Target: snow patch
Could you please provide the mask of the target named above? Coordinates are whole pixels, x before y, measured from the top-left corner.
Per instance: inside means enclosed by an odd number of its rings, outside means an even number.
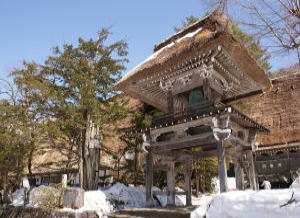
[[[255,217],[270,218],[280,218],[285,217],[294,218],[299,217],[300,211],[300,189],[278,189],[276,190],[269,190],[253,191],[249,190],[245,191],[235,191],[219,194],[212,198],[212,200],[206,199],[208,203],[205,206],[205,203],[198,208],[192,212],[191,218],[202,218],[204,215],[208,218],[216,218],[220,217],[225,218],[251,218]],[[292,202],[291,200],[292,194],[293,195]],[[287,202],[291,202],[288,205]]]
[[[176,40],[177,43],[183,40],[184,39],[193,37],[195,35],[201,31],[202,31],[202,28],[197,29],[196,31],[189,33],[188,33],[182,37]]]
[[[262,182],[262,187],[263,185],[264,189],[269,190],[271,189],[271,183],[269,181],[265,180]]]
[[[10,205],[17,206],[23,206],[24,204],[24,188],[20,188],[22,189],[17,189],[12,195],[12,204]]]
[[[65,208],[62,210],[71,211],[81,212],[88,211],[96,211],[96,212],[99,217],[105,217],[105,215],[113,211],[114,209],[112,205],[110,203],[106,196],[101,190],[96,190],[98,191],[89,191],[85,192],[84,201],[84,206],[79,209],[75,210],[69,208]]]
[[[227,180],[228,189],[229,191],[236,190],[236,184],[235,177],[228,177]],[[214,187],[214,191],[212,192],[216,193],[220,193],[220,185],[219,178],[215,177],[212,180],[212,184]]]
[[[205,217],[205,215],[209,206],[212,201],[212,199],[216,196],[214,195],[206,194],[201,196],[199,201],[197,205],[199,205],[199,207],[195,210],[192,212],[190,217],[193,218],[200,218]],[[197,204],[192,204],[195,205]]]

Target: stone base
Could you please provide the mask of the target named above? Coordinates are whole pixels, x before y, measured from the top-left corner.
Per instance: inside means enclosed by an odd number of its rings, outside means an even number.
[[[64,211],[57,209],[46,209],[29,207],[25,207],[21,206],[17,207],[11,206],[5,206],[1,207],[0,205],[0,217],[6,218],[7,217],[20,218],[24,218],[28,217],[33,218],[59,218],[63,217],[68,218],[97,218],[99,217],[96,213],[95,211],[73,212],[71,211]]]
[[[77,209],[81,208],[84,204],[84,190],[80,188],[65,188],[64,190],[63,188],[62,199],[62,203],[61,201],[62,206],[68,208]]]

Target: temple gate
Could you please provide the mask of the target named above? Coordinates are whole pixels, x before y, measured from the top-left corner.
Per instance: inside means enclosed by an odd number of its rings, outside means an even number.
[[[262,93],[271,87],[271,83],[265,73],[249,55],[245,48],[232,37],[231,29],[232,25],[225,15],[215,10],[213,13],[201,20],[177,33],[155,47],[154,52],[149,58],[132,70],[119,81],[115,88],[123,91],[132,96],[165,112],[164,115],[153,117],[151,126],[144,129],[133,130],[127,133],[131,135],[142,134],[144,141],[144,146],[147,151],[146,188],[146,198],[147,206],[153,206],[153,169],[164,167],[167,172],[167,192],[169,205],[175,205],[175,176],[175,162],[184,162],[186,205],[191,205],[191,161],[207,157],[218,157],[218,170],[221,192],[228,191],[227,182],[226,155],[232,157],[235,163],[236,183],[238,189],[244,189],[244,172],[247,176],[252,189],[257,189],[256,179],[253,158],[253,152],[256,148],[254,141],[257,133],[263,133],[267,134],[269,130],[235,109],[230,103],[248,97]],[[153,165],[153,155],[160,156],[162,161],[159,167]],[[195,152],[196,147],[201,149]]]

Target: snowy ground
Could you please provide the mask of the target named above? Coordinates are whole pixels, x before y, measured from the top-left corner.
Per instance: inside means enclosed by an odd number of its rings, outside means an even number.
[[[300,180],[298,179],[293,184],[290,189],[281,189],[253,191],[249,190],[243,191],[232,191],[220,194],[218,192],[218,181],[215,179],[216,188],[214,194],[204,194],[197,198],[193,197],[192,200],[193,205],[200,205],[191,215],[191,218],[201,218],[205,216],[208,218],[276,218],[286,217],[293,218],[300,217]],[[72,211],[80,212],[88,210],[95,210],[100,217],[111,212],[125,208],[141,208],[145,206],[145,188],[128,187],[120,182],[110,187],[101,190],[85,192],[85,203],[82,208]],[[36,206],[32,199],[39,197],[43,190],[50,189],[55,193],[57,189],[45,186],[41,186],[32,190],[29,206]],[[13,205],[18,206],[23,205],[23,189],[18,189],[13,195]],[[185,196],[181,195],[176,195],[176,205],[181,206],[185,205]],[[167,196],[156,196],[162,207],[167,205]],[[228,180],[229,189],[234,190],[235,188],[232,178]],[[153,190],[159,190],[157,187]],[[62,209],[65,210],[73,210],[71,209]]]
[[[289,189],[281,189],[267,190],[253,191],[249,190],[243,191],[231,191],[227,193],[209,195],[205,195],[200,198],[200,206],[191,214],[191,218],[203,218],[204,216],[207,218],[220,218],[218,217],[227,218],[280,218],[284,217],[289,218],[296,218],[300,217],[300,179],[296,179]]]
[[[90,210],[95,210],[100,217],[111,212],[125,208],[140,208],[145,207],[145,188],[129,187],[121,183],[117,183],[112,186],[101,190],[93,191],[89,191],[85,192],[84,206],[77,210],[72,211],[80,212]],[[45,186],[41,186],[32,190],[30,197],[30,202],[28,206],[40,206],[35,203],[38,200],[36,200],[45,189],[53,189],[53,192],[55,192],[54,188]],[[13,193],[13,205],[18,206],[23,205],[23,201],[24,189],[20,189]],[[176,195],[175,202],[177,206],[185,206],[185,195]],[[157,197],[158,201],[156,201],[157,206],[159,206],[159,202],[162,206],[166,206],[167,202],[167,196],[158,195]],[[192,200],[193,205],[200,205],[200,198],[193,197]],[[66,208],[62,210],[73,210]],[[159,190],[158,188],[154,188],[154,190]],[[33,203],[32,199],[36,199]]]

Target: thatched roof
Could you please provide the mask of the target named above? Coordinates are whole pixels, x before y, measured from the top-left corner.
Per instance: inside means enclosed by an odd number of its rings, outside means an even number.
[[[250,117],[267,128],[270,129],[271,133],[267,135],[258,135],[256,139],[257,143],[262,145],[283,144],[287,144],[290,142],[299,141],[300,139],[300,75],[295,75],[291,74],[283,77],[276,78],[272,80],[273,87],[270,91],[243,102],[240,106],[243,112]]]
[[[32,161],[32,174],[38,174],[51,173],[63,171],[72,171],[78,169],[77,158],[75,154],[76,151],[74,147],[73,151],[66,141],[62,139],[53,141],[48,139],[47,137],[42,137],[37,144],[37,148],[34,151]],[[27,166],[25,169],[25,173],[29,173]]]
[[[245,48],[233,37],[231,28],[232,24],[229,20],[222,12],[215,11],[203,19],[177,33],[156,46],[152,55],[126,74],[116,85],[115,88],[125,91],[128,94],[143,100],[143,101],[159,108],[160,109],[165,110],[165,105],[156,103],[154,99],[143,97],[139,90],[134,91],[132,88],[137,81],[142,81],[149,78],[153,80],[160,77],[168,76],[176,71],[186,64],[191,62],[198,57],[202,56],[203,61],[207,61],[205,55],[209,55],[221,48],[225,52],[227,57],[222,57],[227,64],[223,65],[228,68],[229,74],[233,70],[241,70],[243,75],[248,78],[260,89],[266,90],[270,88],[271,84],[267,75],[250,56]],[[159,96],[160,99],[164,98],[164,93]],[[238,94],[242,94],[240,90]],[[243,83],[242,79],[239,80]],[[250,90],[245,90],[246,92]],[[232,95],[227,97],[232,97]]]
[[[67,139],[66,141],[62,136],[60,139],[50,140],[46,137],[41,137],[40,141],[37,144],[37,148],[33,154],[32,169],[32,173],[36,175],[41,174],[51,174],[67,172],[78,172],[78,166],[77,147],[75,144],[72,148]],[[115,154],[124,149],[125,143],[119,138],[123,133],[117,131],[116,127],[112,125],[106,127],[106,131],[107,137],[105,137],[103,143],[102,141],[103,150],[109,150],[111,154]],[[137,111],[141,109],[143,105],[139,100],[132,98],[124,94],[122,94],[115,97],[119,103],[132,110]],[[112,155],[106,152],[102,152],[100,156],[100,169],[114,168],[114,161]],[[129,116],[124,119],[117,122],[116,126],[121,129],[131,127],[131,122],[132,116]],[[27,167],[24,169],[26,174],[28,174],[28,169]]]

